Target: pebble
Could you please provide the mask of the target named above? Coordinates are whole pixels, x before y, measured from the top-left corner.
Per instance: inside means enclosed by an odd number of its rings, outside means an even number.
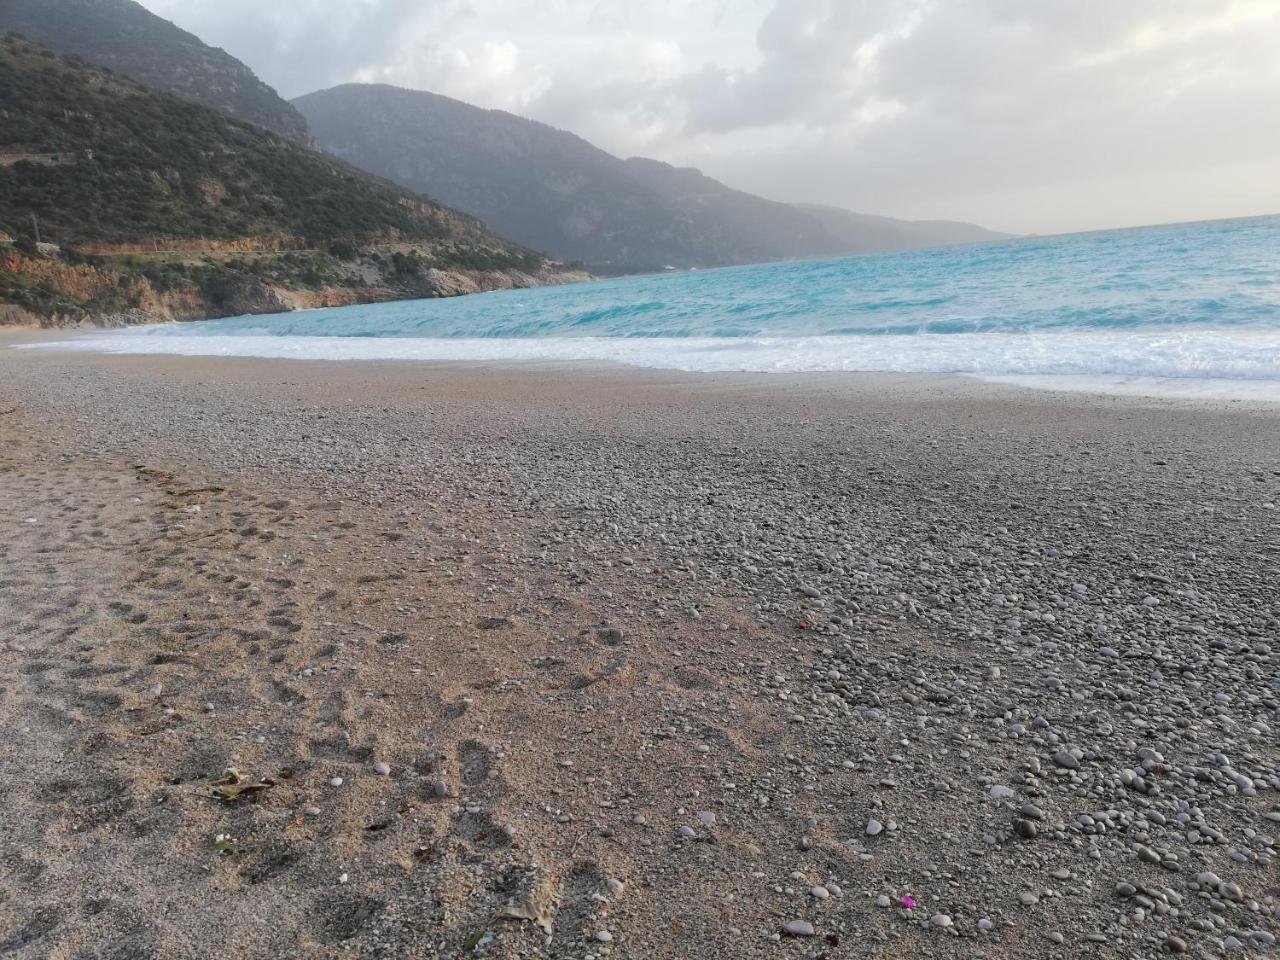
[[[380,761],[375,763],[373,768],[375,773],[382,776],[388,776],[391,771],[390,764]]]
[[[608,930],[599,930],[594,935],[594,939],[599,942],[606,943],[610,942],[614,939],[612,935]]]
[[[815,932],[814,926],[810,922],[803,920],[790,920],[783,927],[783,933],[789,936],[796,937],[809,937],[814,936]]]
[[[1058,766],[1065,769],[1072,770],[1079,769],[1080,765],[1078,758],[1068,750],[1059,750],[1052,755],[1053,762]]]
[[[867,824],[865,830],[866,835],[874,837],[880,834],[884,829],[882,824],[877,819],[870,819]]]
[[[342,777],[336,776],[331,778],[330,778],[328,782],[330,786],[335,787],[339,787],[343,785],[344,781]]]
[[[953,922],[951,916],[941,913],[933,915],[930,919],[930,924],[935,927],[946,928],[951,927]]]

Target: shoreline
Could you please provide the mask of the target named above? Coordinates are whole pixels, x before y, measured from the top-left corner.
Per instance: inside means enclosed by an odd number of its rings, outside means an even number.
[[[695,374],[626,368],[335,362],[13,351],[1,344],[0,415],[0,669],[6,677],[0,719],[15,735],[0,764],[10,816],[0,828],[0,932],[34,957],[129,945],[159,955],[445,956],[585,956],[794,960],[855,945],[860,954],[1051,958],[1070,953],[1217,952],[1228,936],[1261,951],[1280,928],[1273,886],[1280,773],[1275,521],[1280,491],[1280,417],[1272,406],[1049,393],[955,377],[899,374]],[[215,796],[227,767],[254,789],[242,800]]]
[[[403,364],[409,367],[474,369],[483,368],[522,370],[611,371],[624,379],[630,372],[683,375],[693,381],[700,377],[735,377],[743,385],[774,382],[791,378],[887,377],[961,379],[983,383],[998,388],[1128,399],[1138,402],[1167,401],[1246,408],[1274,409],[1280,402],[1280,381],[1241,379],[1130,376],[1110,374],[996,374],[961,371],[834,370],[784,371],[737,370],[692,370],[620,360],[559,358],[509,359],[500,358],[422,359],[396,356],[344,357],[264,354],[100,351],[91,346],[80,349],[87,353],[109,356],[146,356],[241,360],[258,359],[272,362],[371,365]],[[31,348],[38,352],[47,347],[82,340],[99,341],[102,330],[81,330],[68,338],[67,331],[14,329],[0,330],[0,349]]]

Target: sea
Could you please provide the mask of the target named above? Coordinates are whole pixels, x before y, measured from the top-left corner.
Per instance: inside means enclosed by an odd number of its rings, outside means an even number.
[[[868,371],[954,373],[1041,387],[1112,392],[1280,399],[1280,215],[1040,237],[904,252],[635,276],[562,286],[146,327],[84,336],[38,348],[351,361],[388,359],[469,362],[591,362],[685,371],[777,373]]]

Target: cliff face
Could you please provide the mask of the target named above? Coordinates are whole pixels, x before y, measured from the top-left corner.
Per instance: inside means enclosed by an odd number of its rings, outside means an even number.
[[[255,261],[204,262],[188,266],[187,271],[114,265],[113,261],[76,255],[74,264],[55,254],[26,255],[11,248],[0,252],[0,326],[121,326],[158,322],[187,321],[394,300],[447,297],[504,289],[561,284],[588,280],[590,275],[544,263],[536,271],[443,269],[427,265],[419,252],[399,247],[391,252],[374,249],[361,252],[348,262],[327,255],[308,259],[306,263]]]

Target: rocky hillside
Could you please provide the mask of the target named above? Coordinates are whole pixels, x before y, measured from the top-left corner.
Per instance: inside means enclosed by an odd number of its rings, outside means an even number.
[[[144,84],[218,109],[298,141],[308,140],[306,124],[300,114],[240,61],[157,16],[132,0],[0,0],[0,34],[16,32],[60,54],[73,54],[126,75]]]
[[[440,95],[380,85],[344,85],[295,100],[319,143],[330,152],[413,189],[428,191],[447,204],[476,215],[498,232],[564,259],[581,261],[597,272],[624,272],[723,265],[881,250],[915,246],[997,237],[978,227],[935,232],[922,225],[902,224],[902,231],[887,231],[879,224],[854,225],[830,222],[810,211],[736,191],[696,171],[643,159],[620,160],[572,134],[501,111],[483,110]]]
[[[441,295],[572,278],[544,257],[490,234],[479,221],[246,122],[137,84],[130,79],[9,36],[0,41],[0,86],[8,95],[0,107],[0,233],[12,238],[0,262],[0,300],[42,318],[182,319],[339,302]]]

